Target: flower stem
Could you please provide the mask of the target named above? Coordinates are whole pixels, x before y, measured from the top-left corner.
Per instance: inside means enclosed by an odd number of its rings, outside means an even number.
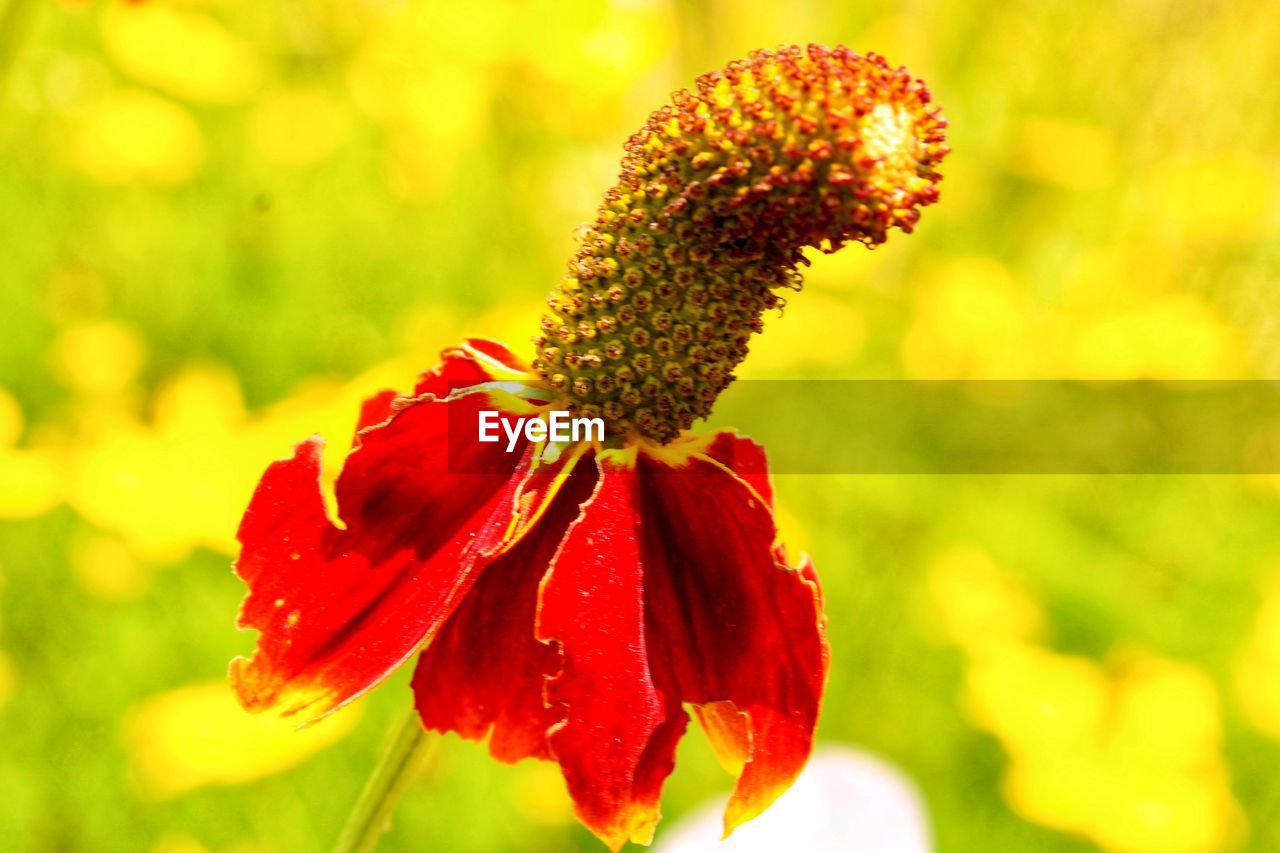
[[[367,853],[375,849],[379,839],[389,826],[390,817],[404,789],[429,754],[434,741],[429,740],[416,711],[411,711],[394,735],[387,750],[365,785],[349,816],[335,847],[335,853]]]

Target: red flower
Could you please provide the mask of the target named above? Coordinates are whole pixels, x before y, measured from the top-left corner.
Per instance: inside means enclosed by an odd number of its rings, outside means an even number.
[[[828,664],[820,597],[811,563],[789,566],[778,542],[763,449],[727,431],[699,437],[685,431],[729,382],[763,310],[778,304],[777,287],[793,286],[802,246],[883,241],[888,225],[913,226],[918,206],[935,200],[942,125],[922,83],[874,58],[811,46],[762,53],[699,80],[696,92],[682,92],[629,142],[619,185],[610,191],[550,305],[534,364],[526,366],[500,344],[476,339],[448,352],[408,398],[384,392],[364,405],[356,440],[335,487],[340,525],[328,517],[320,486],[320,440],[312,437],[266,471],[242,521],[237,571],[250,587],[239,624],[261,631],[255,656],[232,662],[231,681],[245,707],[319,718],[362,694],[416,654],[415,703],[426,728],[482,740],[503,762],[532,757],[559,762],[581,820],[612,848],[652,837],[660,793],[691,710],[738,781],[725,817],[726,831],[761,812],[797,776],[809,754]],[[498,410],[507,421],[541,417],[551,408],[604,420],[605,441],[484,443],[474,440],[481,410]]]

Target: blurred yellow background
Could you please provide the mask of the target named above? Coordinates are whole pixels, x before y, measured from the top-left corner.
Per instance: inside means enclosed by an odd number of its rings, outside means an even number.
[[[311,432],[326,434],[336,466],[362,397],[384,387],[406,388],[441,347],[478,333],[527,349],[543,300],[616,169],[622,142],[673,89],[753,48],[816,41],[881,53],[926,79],[952,122],[942,199],[914,236],[815,259],[806,288],[768,326],[740,375],[767,378],[1263,378],[1280,376],[1280,98],[1280,7],[1246,0],[1040,2],[580,0],[147,0],[141,3],[8,0],[0,13],[0,738],[0,836],[12,850],[324,850],[375,759],[387,726],[409,706],[404,674],[350,710],[303,732],[241,712],[221,681],[227,661],[253,644],[232,626],[242,588],[228,569],[238,517],[262,468]],[[812,552],[827,591],[834,665],[819,740],[857,744],[899,765],[922,787],[939,850],[1193,852],[1280,849],[1280,480],[1264,477],[783,477],[777,487],[788,542]],[[384,850],[603,849],[574,822],[554,767],[494,765],[480,748],[448,738],[406,797]],[[663,805],[670,822],[729,785],[700,737],[687,738]]]

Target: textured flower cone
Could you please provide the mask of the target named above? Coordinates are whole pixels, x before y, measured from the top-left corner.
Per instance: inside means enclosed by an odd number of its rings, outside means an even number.
[[[746,355],[750,335],[762,328],[762,313],[783,303],[777,290],[800,287],[797,272],[805,246],[834,251],[850,240],[878,246],[893,225],[911,232],[922,206],[935,202],[945,126],[923,83],[877,57],[812,46],[763,51],[698,79],[695,90],[678,92],[627,144],[620,180],[607,194],[544,318],[535,369],[566,397],[570,409],[583,416],[604,417],[611,432],[666,443],[707,413]]]
[[[780,289],[796,289],[805,246],[833,251],[848,240],[876,246],[893,226],[910,231],[921,207],[935,200],[944,125],[921,82],[875,58],[813,46],[759,52],[677,95],[627,145],[620,181],[608,194],[551,302],[532,366],[496,342],[474,339],[448,351],[407,396],[379,393],[362,408],[356,439],[334,488],[340,523],[330,519],[321,487],[319,438],[307,439],[265,472],[241,523],[236,571],[249,587],[239,624],[260,632],[254,656],[233,661],[230,680],[245,708],[318,718],[352,701],[415,656],[414,701],[425,728],[483,741],[501,761],[557,761],[581,821],[611,848],[650,840],[659,817],[660,793],[692,713],[737,781],[725,813],[726,832],[763,811],[799,774],[810,753],[829,662],[820,590],[809,558],[790,563],[778,539],[764,448],[728,430],[700,436],[685,432],[729,383],[765,310],[781,305]],[[607,439],[555,446],[512,428],[512,447],[473,441],[479,414],[497,410],[505,428],[561,408],[607,420]]]

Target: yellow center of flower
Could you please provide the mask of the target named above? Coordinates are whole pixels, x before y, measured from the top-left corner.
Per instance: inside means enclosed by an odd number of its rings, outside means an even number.
[[[681,90],[627,143],[618,183],[606,194],[593,224],[586,229],[564,280],[549,298],[534,366],[576,416],[603,417],[611,434],[667,443],[708,413],[746,355],[750,336],[761,329],[763,311],[783,305],[780,289],[799,290],[804,247],[834,251],[850,240],[873,247],[885,241],[890,226],[912,231],[921,207],[936,201],[945,125],[922,82],[874,55],[863,57],[844,48],[809,46],[757,52],[719,72],[700,76],[693,90]]]

